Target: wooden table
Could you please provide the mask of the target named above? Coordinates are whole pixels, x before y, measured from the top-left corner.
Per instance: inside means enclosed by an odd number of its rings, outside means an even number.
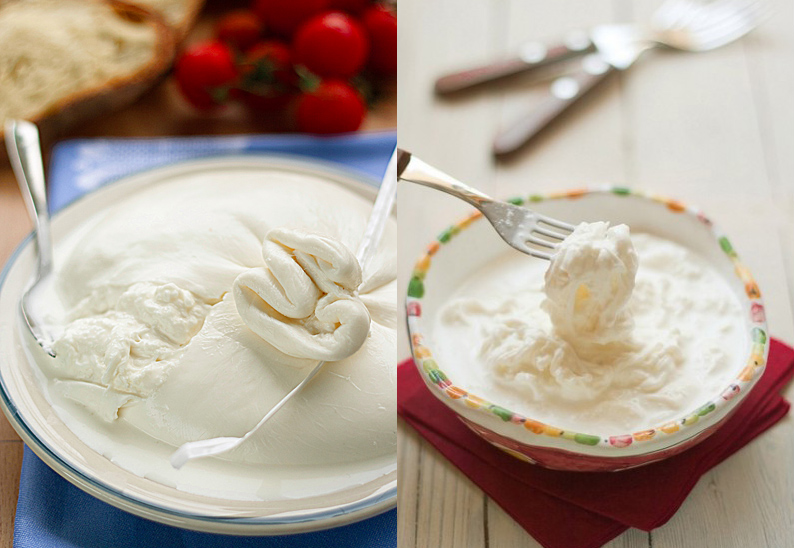
[[[728,233],[764,291],[771,334],[791,344],[794,340],[792,313],[794,275],[794,3],[772,0],[777,13],[743,41],[706,54],[652,52],[626,74],[620,74],[577,106],[510,162],[494,162],[489,149],[496,129],[537,104],[542,89],[522,80],[455,100],[438,100],[431,92],[435,76],[512,52],[527,39],[554,39],[566,30],[600,23],[646,21],[658,2],[542,0],[417,0],[400,2],[399,144],[421,158],[495,196],[506,197],[600,183],[617,183],[654,191],[700,206]],[[761,438],[703,477],[681,509],[666,525],[650,533],[630,529],[609,547],[794,547],[794,421],[787,417]],[[539,546],[527,533],[408,426],[400,423],[399,547],[509,548]],[[400,255],[400,295],[404,295],[412,263],[436,234],[470,210],[464,203],[432,190],[403,184],[399,189]],[[404,331],[400,338],[399,356],[410,356]]]
[[[163,82],[131,106],[76,128],[62,138],[93,137],[159,136],[258,133],[268,132],[273,125],[267,120],[234,107],[219,114],[207,115],[195,112],[183,102],[178,95],[173,83],[170,79]],[[0,413],[0,548],[12,546],[14,517],[16,508],[23,444],[4,416]],[[32,229],[13,174],[3,151],[0,155],[0,265],[4,265],[13,250]],[[386,84],[381,97],[369,113],[363,125],[363,130],[370,130],[394,128],[396,124],[396,84]],[[217,13],[229,7],[220,1],[209,5],[188,41],[196,40],[208,35]],[[50,146],[45,142],[45,159]]]

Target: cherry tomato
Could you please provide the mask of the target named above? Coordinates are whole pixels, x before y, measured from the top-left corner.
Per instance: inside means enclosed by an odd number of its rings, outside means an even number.
[[[215,25],[215,34],[218,39],[236,48],[240,51],[243,51],[254,45],[261,37],[263,30],[263,26],[260,20],[256,14],[249,10],[236,10],[228,13],[220,18]]]
[[[356,20],[341,12],[329,12],[314,17],[302,25],[296,33],[293,43],[294,62],[305,65],[311,72],[323,77],[349,78],[359,72],[366,61],[369,45],[365,30]]]
[[[253,0],[252,9],[267,28],[272,29],[275,33],[287,38],[291,37],[300,24],[328,8],[330,0]]]
[[[241,64],[242,77],[239,89],[235,90],[234,95],[251,109],[260,112],[272,112],[283,111],[297,92],[297,76],[292,67],[289,47],[283,42],[276,40],[268,40],[256,44],[247,51]]]
[[[397,69],[397,18],[390,10],[380,4],[369,8],[362,14],[361,21],[367,32],[370,44],[370,54],[367,66],[375,73],[386,76],[396,75]]]
[[[200,43],[190,47],[183,52],[175,64],[175,78],[182,95],[196,108],[202,110],[212,110],[221,104],[230,86],[236,81],[238,74],[230,48],[222,42],[214,40]]]
[[[297,80],[297,76],[293,69],[292,62],[292,57],[289,46],[283,41],[273,39],[260,42],[248,49],[243,59],[243,71],[247,74],[254,70],[260,78],[270,83],[281,83],[287,85],[294,85]]]
[[[354,131],[360,127],[366,114],[366,107],[364,101],[355,89],[345,82],[337,80],[325,80],[319,84],[315,90],[303,94],[299,97],[295,113],[297,130],[304,132],[322,134],[340,133]]]

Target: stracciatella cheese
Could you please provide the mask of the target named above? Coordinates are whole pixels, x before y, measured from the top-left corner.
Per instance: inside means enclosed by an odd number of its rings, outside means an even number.
[[[210,305],[197,299],[189,292],[171,283],[159,285],[146,282],[137,282],[122,290],[96,292],[92,298],[83,300],[69,313],[73,320],[67,323],[62,335],[55,341],[54,346],[58,361],[71,377],[135,396],[146,397],[161,384],[173,363],[169,357],[189,342],[202,326]]]
[[[55,280],[58,298],[66,312],[55,347],[57,357],[46,366],[53,393],[90,410],[105,432],[134,429],[176,448],[187,441],[245,434],[320,361],[328,362],[315,379],[246,443],[219,458],[250,464],[325,466],[381,458],[396,452],[396,339],[395,224],[391,220],[378,250],[362,269],[355,256],[373,204],[366,199],[322,177],[273,169],[267,173],[230,176],[222,181],[200,176],[149,186],[88,222],[57,248]]]
[[[637,431],[683,416],[716,394],[738,369],[745,344],[741,306],[723,278],[700,257],[677,243],[647,234],[632,234],[625,225],[610,227],[605,223],[582,223],[561,245],[549,263],[510,253],[470,276],[439,312],[433,327],[433,342],[439,362],[444,364],[455,383],[490,401],[540,421],[579,432],[606,435]]]
[[[552,258],[544,278],[546,299],[541,306],[548,313],[557,334],[577,346],[604,343],[621,339],[630,331],[632,320],[628,305],[634,288],[637,269],[637,258],[626,224],[609,228],[608,222],[581,223],[572,234],[563,241]]]

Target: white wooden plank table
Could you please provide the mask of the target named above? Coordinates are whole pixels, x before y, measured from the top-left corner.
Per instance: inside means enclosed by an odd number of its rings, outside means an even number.
[[[654,191],[701,207],[727,232],[764,292],[771,334],[794,344],[794,99],[794,4],[785,0],[770,0],[776,14],[744,40],[704,55],[655,51],[584,100],[509,162],[495,162],[489,148],[496,129],[537,104],[543,89],[521,80],[452,100],[438,100],[431,92],[434,78],[448,71],[507,55],[528,39],[557,39],[564,31],[600,23],[646,21],[659,2],[631,2],[627,0],[555,0],[405,0],[400,3],[398,125],[400,146],[416,153],[419,157],[495,196],[505,197],[609,182]],[[716,546],[731,548],[794,547],[794,420],[787,417],[765,435],[703,477],[678,513],[665,525],[650,533],[630,530],[609,544],[610,548]],[[527,533],[408,426],[400,422],[399,547],[513,548],[539,546]],[[467,204],[431,190],[402,183],[397,197],[400,227],[400,295],[404,295],[413,262],[439,232],[468,211]],[[410,356],[405,331],[401,332],[399,357]]]

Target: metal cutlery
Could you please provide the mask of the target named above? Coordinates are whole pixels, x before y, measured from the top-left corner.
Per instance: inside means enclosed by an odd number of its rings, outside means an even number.
[[[449,95],[464,91],[510,77],[525,73],[596,51],[596,47],[587,32],[580,30],[576,30],[568,33],[559,44],[548,45],[537,41],[528,42],[520,46],[517,55],[509,58],[466,70],[455,72],[439,77],[435,83],[435,92],[439,95]]]
[[[31,303],[47,281],[53,270],[53,257],[49,216],[47,203],[44,173],[38,128],[33,124],[26,121],[10,119],[5,122],[5,139],[10,161],[30,216],[35,226],[35,237],[38,253],[37,271],[34,280],[20,299],[20,308],[23,319],[39,345],[51,356],[56,356],[52,346],[53,340],[43,327],[43,323]]]
[[[566,109],[614,72],[627,70],[645,51],[661,47],[690,52],[705,52],[723,46],[740,38],[755,28],[769,13],[762,2],[755,0],[719,0],[707,3],[694,0],[667,0],[656,10],[647,26],[628,24],[600,25],[585,33],[571,33],[562,44],[548,48],[536,42],[523,45],[519,56],[494,64],[444,76],[436,82],[436,92],[443,95],[492,82],[511,75],[528,72],[561,61],[583,55],[579,65],[572,72],[553,81],[546,96],[537,108],[500,132],[495,139],[492,149],[496,155],[506,155],[520,148]]]
[[[496,200],[477,190],[468,186],[417,158],[408,152],[398,148],[397,175],[399,179],[428,187],[445,192],[463,200],[481,211],[504,241],[520,252],[549,261],[560,243],[572,233],[575,227],[570,224],[535,212],[527,208]]]

